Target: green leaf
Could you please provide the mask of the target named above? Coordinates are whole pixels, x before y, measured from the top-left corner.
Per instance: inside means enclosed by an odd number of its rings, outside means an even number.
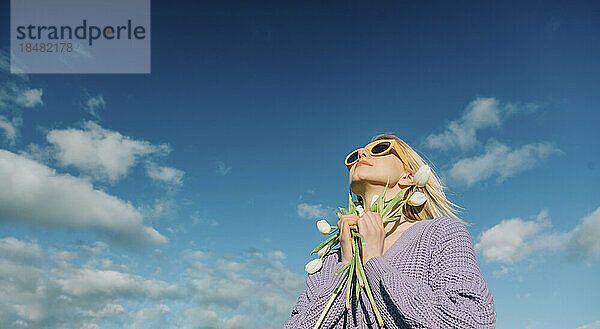
[[[348,213],[349,212],[345,209],[341,207],[338,207],[342,215],[347,215]]]
[[[326,245],[340,235],[338,234],[340,233],[331,236],[316,247],[315,248],[311,253],[311,255],[317,252],[323,248]]]
[[[378,200],[378,213],[380,213],[381,214],[384,208],[385,196],[386,196],[389,184],[389,180],[388,178],[386,185],[386,186],[382,194],[383,194],[383,198],[382,196],[381,199]]]
[[[401,203],[404,196],[406,192],[410,187],[408,187],[399,191],[394,198],[390,200],[386,206],[384,208],[382,212],[382,217],[389,213],[392,210],[399,204]]]
[[[333,249],[339,242],[339,236],[335,238],[330,244],[330,249]]]
[[[335,273],[336,276],[343,272],[346,269],[350,266],[351,262],[345,265],[337,271]]]

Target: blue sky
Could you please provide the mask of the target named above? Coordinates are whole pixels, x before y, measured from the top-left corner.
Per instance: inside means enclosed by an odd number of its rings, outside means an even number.
[[[344,156],[379,133],[394,133],[415,148],[440,174],[450,200],[465,208],[460,215],[469,225],[479,265],[496,302],[497,328],[600,328],[600,285],[597,281],[600,225],[598,131],[600,95],[600,5],[592,2],[477,2],[408,4],[404,3],[240,2],[154,2],[152,6],[152,73],[148,75],[9,75],[9,1],[3,1],[0,10],[0,123],[0,317],[0,328],[281,328],[305,283],[304,264],[310,260],[309,252],[322,238],[314,224],[319,217],[334,220],[336,207],[345,205],[348,188]]]

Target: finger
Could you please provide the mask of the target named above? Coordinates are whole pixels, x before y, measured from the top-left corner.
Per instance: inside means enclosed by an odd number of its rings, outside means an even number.
[[[363,232],[363,233],[367,231],[368,230],[367,223],[367,217],[366,219],[364,215],[357,221],[357,227],[358,225],[359,232]]]
[[[364,216],[363,214],[363,219],[364,223],[363,226],[368,230],[372,230],[373,228],[373,221],[372,216],[373,216],[371,212],[365,212]]]
[[[381,216],[377,216],[380,214],[375,213],[371,213],[369,217],[369,226],[372,231],[373,229],[373,232],[377,232],[377,234],[384,234],[385,236],[385,229],[383,225],[383,221],[381,220]]]
[[[384,230],[383,226],[379,223],[380,221],[373,211],[368,214],[365,214],[364,218],[365,222],[365,229],[369,232],[380,232]]]
[[[355,225],[357,221],[354,219],[345,218],[340,220],[342,234],[340,239],[344,241],[349,241],[350,233],[350,225]]]
[[[381,216],[379,213],[373,212],[369,212],[368,215],[368,217],[371,223],[376,225],[377,226],[383,227],[383,221],[381,220]]]
[[[374,212],[376,213],[373,213],[374,220],[378,227],[382,229],[384,228],[383,221],[381,214]]]
[[[340,216],[340,220],[343,219],[353,219],[357,220],[360,218],[355,214],[346,214],[348,215],[344,215]]]
[[[347,225],[356,225],[358,221],[358,218],[346,217],[341,216],[343,217],[340,219],[340,223],[342,226]]]
[[[347,234],[348,232],[349,234],[349,226],[347,225],[347,221],[343,219],[340,219],[340,229],[341,235],[340,239],[342,240],[346,240],[345,238]]]
[[[342,250],[345,256],[349,256],[351,253],[351,237],[349,221],[347,220],[342,220],[342,226],[340,240],[343,250]]]

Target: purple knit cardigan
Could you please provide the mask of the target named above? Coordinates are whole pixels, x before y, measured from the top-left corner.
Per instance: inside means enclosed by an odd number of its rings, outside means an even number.
[[[364,267],[376,304],[382,316],[386,328],[494,328],[496,317],[493,295],[487,286],[478,265],[470,235],[465,225],[457,220],[445,216],[434,219],[417,222],[405,231],[383,256],[371,258]],[[321,270],[307,276],[306,285],[291,313],[291,317],[284,326],[284,329],[312,329],[337,285],[342,280],[343,273],[335,277],[335,272],[343,266],[340,249],[336,248],[328,253],[324,258],[324,264]],[[345,285],[343,291],[338,295],[321,325],[322,329],[339,328],[379,328],[366,293],[362,289],[358,309],[353,298],[350,312],[345,309]],[[354,288],[352,294],[354,299]]]

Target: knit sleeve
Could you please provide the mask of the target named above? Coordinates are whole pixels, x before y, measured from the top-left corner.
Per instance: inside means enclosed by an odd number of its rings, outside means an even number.
[[[345,271],[336,277],[335,272],[343,266],[342,261],[338,261],[339,248],[330,252],[324,259],[324,264],[320,271],[308,275],[305,288],[300,295],[296,304],[293,308],[290,319],[284,324],[284,329],[312,329],[321,315],[327,304],[335,289],[342,280],[344,276]],[[342,328],[347,316],[344,299],[341,292],[336,298],[324,319],[320,328],[324,329],[335,328]]]
[[[439,221],[439,225],[431,225],[436,232],[431,235],[438,240],[431,244],[430,253],[414,256],[429,258],[421,263],[427,273],[429,284],[408,277],[382,257],[372,257],[365,265],[365,270],[376,304],[380,311],[386,328],[494,328],[496,317],[493,297],[484,280],[477,263],[470,235],[464,225],[455,219],[445,217]]]

